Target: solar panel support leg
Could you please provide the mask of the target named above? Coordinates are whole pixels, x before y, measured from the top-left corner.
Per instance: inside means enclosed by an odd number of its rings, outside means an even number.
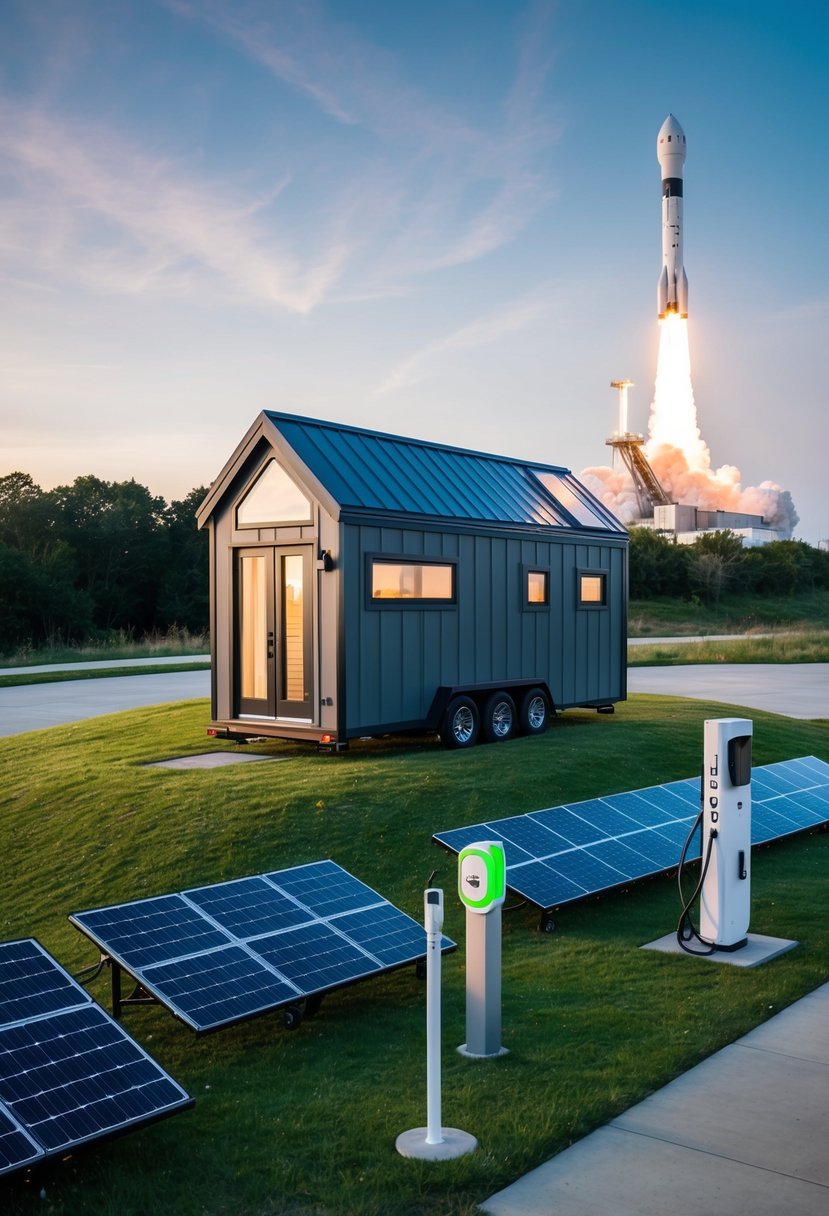
[[[110,959],[111,971],[112,1010],[114,1019],[120,1020],[122,1009],[121,980],[121,969],[118,963]]]

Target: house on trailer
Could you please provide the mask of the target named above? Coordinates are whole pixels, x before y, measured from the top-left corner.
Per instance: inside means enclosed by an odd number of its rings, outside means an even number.
[[[475,452],[266,410],[260,414],[212,486],[198,513],[199,526],[209,530],[212,670],[212,734],[227,738],[263,736],[304,739],[338,749],[354,738],[404,731],[437,730],[446,746],[461,747],[544,730],[552,713],[576,706],[608,710],[626,695],[627,530],[566,468]]]

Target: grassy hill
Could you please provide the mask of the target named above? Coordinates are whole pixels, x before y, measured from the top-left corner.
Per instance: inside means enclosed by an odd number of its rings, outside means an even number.
[[[431,741],[380,740],[355,746],[346,757],[326,757],[284,742],[252,746],[275,761],[194,772],[146,768],[148,761],[225,746],[205,739],[208,705],[201,701],[147,709],[0,741],[0,848],[6,861],[0,902],[1,940],[34,935],[73,973],[96,959],[94,949],[67,921],[72,911],[331,857],[419,920],[429,873],[446,891],[446,930],[462,947],[444,963],[443,1122],[477,1135],[481,1150],[453,1163],[404,1161],[393,1149],[397,1133],[425,1122],[425,992],[412,967],[327,996],[317,1017],[287,1033],[277,1012],[199,1040],[161,1008],[126,1010],[125,1027],[197,1098],[194,1110],[42,1169],[32,1179],[0,1183],[0,1210],[10,1216],[389,1216],[464,1216],[478,1202],[829,978],[829,932],[824,912],[829,835],[820,831],[767,847],[754,855],[752,931],[799,939],[800,947],[769,966],[746,970],[640,951],[639,946],[674,928],[680,910],[673,878],[659,878],[560,911],[555,935],[538,932],[538,910],[522,906],[504,914],[503,1041],[511,1053],[499,1061],[470,1062],[454,1051],[464,1039],[464,918],[455,894],[456,862],[429,842],[435,830],[692,775],[698,771],[703,719],[730,712],[718,704],[636,696],[611,717],[569,710],[545,736],[450,754]],[[756,765],[808,753],[829,760],[829,726],[753,712]],[[93,995],[109,1007],[106,974],[92,984]]]

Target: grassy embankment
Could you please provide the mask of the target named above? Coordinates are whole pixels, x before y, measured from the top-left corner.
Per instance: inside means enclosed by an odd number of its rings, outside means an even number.
[[[629,635],[640,639],[650,637],[706,637],[713,634],[741,634],[739,640],[631,646],[628,650],[629,666],[670,665],[696,663],[802,663],[829,662],[829,592],[814,592],[800,597],[772,598],[731,598],[719,605],[705,606],[670,600],[632,601],[629,606]]]
[[[164,634],[151,634],[140,640],[133,639],[122,631],[100,641],[74,646],[57,645],[35,649],[29,648],[0,655],[0,688],[71,680],[200,670],[209,668],[209,637],[205,634],[193,634],[187,630],[173,629]],[[90,662],[147,659],[169,658],[169,663],[154,662],[146,666],[112,667],[105,670],[76,668],[67,671],[49,672],[28,671],[12,675],[4,674],[3,669],[58,664],[82,664]],[[176,658],[204,655],[204,662],[177,663]]]
[[[435,830],[691,775],[697,772],[702,720],[725,712],[723,705],[638,696],[609,717],[569,710],[544,737],[450,754],[431,742],[375,741],[336,760],[284,743],[250,745],[275,761],[200,772],[143,768],[146,761],[204,750],[208,707],[201,701],[138,711],[0,741],[0,847],[8,860],[0,899],[2,940],[33,934],[73,972],[95,960],[95,951],[65,919],[74,910],[142,897],[331,856],[419,920],[428,874],[447,891],[446,931],[462,945],[444,964],[443,1122],[477,1134],[481,1150],[453,1163],[403,1161],[393,1147],[398,1132],[425,1123],[424,989],[411,968],[328,995],[318,1016],[288,1034],[278,1012],[199,1040],[161,1008],[128,1010],[124,1024],[198,1100],[193,1111],[44,1168],[32,1180],[0,1183],[0,1210],[10,1216],[384,1216],[465,1216],[481,1200],[829,978],[829,934],[824,907],[829,835],[819,832],[769,846],[754,855],[752,931],[800,940],[800,947],[767,967],[743,970],[638,949],[675,926],[679,906],[673,879],[662,877],[560,911],[555,935],[538,933],[538,911],[525,906],[504,915],[503,1041],[511,1053],[498,1061],[472,1063],[455,1053],[464,1031],[464,920],[454,893],[456,862],[429,842]],[[829,761],[829,726],[755,712],[755,764],[810,753]],[[98,1000],[109,1003],[106,975],[91,986]]]

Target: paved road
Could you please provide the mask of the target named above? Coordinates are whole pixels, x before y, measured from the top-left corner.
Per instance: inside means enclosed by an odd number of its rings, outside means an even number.
[[[714,700],[741,707],[765,710],[803,719],[829,718],[829,664],[749,665],[696,665],[629,669],[629,691]],[[0,736],[12,735],[136,707],[210,696],[210,672],[202,671],[105,678],[0,688]]]
[[[720,701],[726,704],[768,711],[802,719],[829,719],[829,663],[809,664],[779,664],[686,665],[630,668],[628,672],[628,689],[630,693],[652,693]]]
[[[175,701],[210,696],[210,671],[198,671],[88,679],[0,688],[0,736],[13,735],[128,709]]]

